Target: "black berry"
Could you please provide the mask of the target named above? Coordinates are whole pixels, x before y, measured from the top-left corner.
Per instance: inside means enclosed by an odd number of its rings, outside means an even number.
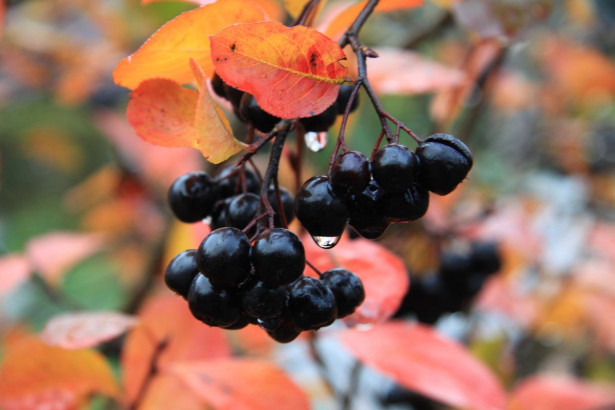
[[[250,243],[247,237],[241,230],[231,227],[225,227],[212,231],[202,242],[197,253],[197,264],[201,272],[208,277],[212,284],[220,287],[237,286],[247,278],[250,273]]]
[[[223,98],[227,99],[225,88],[225,83],[217,73],[214,73],[214,74],[211,80],[211,84],[212,88],[216,95]]]
[[[216,178],[218,182],[220,197],[224,198],[239,194],[244,192],[244,183],[245,181],[246,192],[258,194],[260,190],[260,181],[257,175],[248,168],[238,169],[233,166],[230,166],[223,169]]]
[[[214,204],[218,198],[218,187],[205,172],[200,171],[185,174],[176,179],[171,186],[168,192],[168,201],[173,212],[178,219],[184,222],[195,222],[203,219],[209,215],[213,208]]]
[[[263,282],[258,281],[243,292],[242,302],[242,306],[245,312],[251,316],[262,320],[272,318],[281,315],[286,303],[287,294],[285,287],[269,288]]]
[[[339,93],[336,102],[339,116],[344,114],[351,95],[355,85],[345,84],[340,86]],[[356,93],[355,97],[351,105],[349,113],[355,111],[359,104],[359,93]]]
[[[395,192],[384,195],[378,205],[382,213],[389,222],[404,222],[413,221],[422,217],[427,211],[429,203],[429,193],[427,189],[417,184],[413,184],[411,187],[401,192]]]
[[[226,214],[226,221],[229,226],[241,229],[245,228],[256,215],[260,199],[256,194],[250,193],[245,193],[229,198],[228,207]]]
[[[303,276],[289,286],[289,311],[295,322],[302,330],[315,330],[330,325],[336,319],[337,313],[337,309],[334,295],[330,288],[321,281],[315,278]]]
[[[331,184],[337,195],[344,196],[348,196],[351,194],[360,194],[367,186],[371,179],[368,159],[361,152],[355,151],[348,151],[337,157],[331,172]]]
[[[338,113],[338,109],[336,103],[334,103],[325,110],[319,114],[314,116],[300,119],[300,122],[303,126],[306,132],[320,132],[327,131],[335,122]]]
[[[187,299],[190,310],[195,317],[210,326],[215,326],[222,327],[231,326],[239,320],[241,314],[241,310],[238,302],[231,291],[223,289],[214,288],[208,278],[203,275],[199,274],[195,278],[190,288]]]
[[[398,144],[390,144],[380,148],[376,153],[372,165],[372,173],[375,180],[388,192],[400,192],[409,188],[415,180],[415,175],[418,168],[417,156],[405,146]]]
[[[294,199],[288,190],[283,187],[279,187],[279,193],[286,222],[288,225],[294,218]],[[285,226],[282,221],[275,191],[275,190],[272,186],[268,191],[268,199],[272,207],[276,214],[274,220],[275,224],[278,226]]]
[[[453,191],[459,183],[465,179],[473,164],[472,154],[466,145],[460,140],[450,135],[444,134],[434,134],[426,139],[416,150],[416,154],[419,159],[419,171],[418,182],[431,191],[440,195],[446,195]]]
[[[389,226],[389,222],[379,208],[379,203],[382,199],[384,195],[384,191],[376,181],[372,180],[364,190],[359,194],[351,196],[346,202],[347,208],[350,215],[349,224],[362,236],[368,239],[375,239],[381,236]]]
[[[253,96],[246,92],[241,99],[239,109],[239,113],[243,119],[253,125],[258,130],[262,132],[267,133],[272,130],[276,123],[280,121],[280,118],[274,116],[263,110],[258,104]]]
[[[185,298],[187,297],[192,281],[199,272],[196,263],[196,250],[192,249],[193,250],[187,250],[175,256],[166,269],[164,278],[167,286],[172,290]]]
[[[270,287],[276,287],[290,283],[301,276],[305,267],[305,254],[303,246],[301,242],[297,236],[289,230],[282,228],[273,228],[261,234],[254,243],[251,254],[252,262],[257,277],[266,285]]]
[[[352,314],[358,306],[362,303],[365,298],[365,293],[363,285],[359,277],[347,270],[338,268],[329,270],[323,273],[320,280],[331,289],[335,297],[337,308],[337,317],[341,318]]]

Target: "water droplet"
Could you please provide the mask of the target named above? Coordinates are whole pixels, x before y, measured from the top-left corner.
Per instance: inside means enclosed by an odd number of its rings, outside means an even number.
[[[202,220],[203,225],[204,224],[211,225],[212,221],[212,217],[210,216],[208,216],[206,217]]]
[[[306,132],[304,137],[307,148],[313,152],[318,152],[325,148],[327,144],[328,140],[328,132],[318,132],[309,131],[311,132]]]
[[[312,236],[313,239],[318,246],[324,249],[329,249],[335,246],[339,241],[341,236]]]

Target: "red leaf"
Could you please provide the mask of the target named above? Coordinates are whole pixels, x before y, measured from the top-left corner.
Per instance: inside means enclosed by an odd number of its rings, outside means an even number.
[[[413,94],[433,92],[461,84],[465,77],[464,73],[458,69],[450,68],[428,59],[416,53],[406,50],[391,48],[376,49],[379,56],[377,59],[367,59],[370,83],[377,93],[400,94]]]
[[[120,335],[126,331],[136,323],[136,318],[131,316],[113,312],[85,312],[81,313],[73,313],[57,316],[48,321],[41,335],[42,339],[48,344],[70,349],[75,349],[95,346],[101,343],[112,339]]]
[[[98,352],[86,349],[68,350],[57,347],[48,346],[36,337],[24,336],[8,342],[3,351],[3,360],[0,370],[0,407],[5,410],[17,410],[51,408],[59,408],[63,409],[78,408],[78,404],[89,394],[98,393],[118,398],[117,385],[110,368],[104,357]]]
[[[538,375],[523,380],[511,393],[509,410],[523,410],[527,409],[538,410],[579,410],[609,408],[615,403],[615,394],[612,389],[597,386],[568,377],[545,375]]]
[[[106,242],[104,236],[99,234],[68,232],[53,232],[31,239],[26,246],[26,253],[33,269],[38,272],[49,281],[53,283],[58,281],[70,268],[89,256],[101,250]]]
[[[159,373],[151,380],[146,392],[140,405],[138,408],[144,410],[167,410],[171,409],[186,410],[204,410],[203,399],[186,387],[182,380],[178,379],[175,375],[168,373]]]
[[[367,331],[347,330],[340,334],[341,341],[359,360],[394,379],[400,385],[452,406],[477,410],[486,409],[504,409],[506,400],[505,394],[498,381],[488,368],[469,353],[466,348],[456,342],[444,338],[430,327],[406,322],[389,322]]]
[[[281,370],[270,362],[254,359],[222,359],[190,364],[179,364],[173,367],[173,372],[185,382],[196,393],[217,410],[268,410],[272,409],[281,410],[298,410],[310,408],[308,400],[304,392]]]
[[[360,277],[364,285],[366,296],[365,300],[355,313],[345,319],[348,324],[372,323],[383,322],[392,316],[399,307],[409,285],[409,278],[402,259],[382,246],[372,241],[361,238],[352,241],[344,238],[332,249],[326,250],[319,248],[312,239],[306,236],[303,241],[306,252],[306,258],[320,270],[323,271],[337,267],[348,269]],[[307,267],[305,274],[313,275],[311,268]]]
[[[235,87],[252,94],[263,109],[281,118],[292,118],[313,116],[323,111],[333,103],[337,97],[339,86],[346,78],[347,69],[339,63],[345,58],[344,53],[334,41],[315,30],[304,26],[286,27],[280,22],[268,22],[237,24],[227,27],[210,37],[212,58],[216,71],[225,82]]]
[[[230,356],[231,352],[222,329],[209,327],[195,319],[189,311],[186,301],[179,297],[172,295],[167,295],[148,301],[138,315],[141,325],[134,328],[128,333],[121,358],[124,380],[125,398],[128,404],[135,400],[148,371],[156,348],[163,342],[168,342],[156,363],[158,369],[164,369],[177,361],[192,361],[226,357]]]
[[[0,296],[10,293],[12,291],[22,283],[29,278],[30,274],[31,274],[30,265],[24,256],[16,254],[10,254],[0,258]]]

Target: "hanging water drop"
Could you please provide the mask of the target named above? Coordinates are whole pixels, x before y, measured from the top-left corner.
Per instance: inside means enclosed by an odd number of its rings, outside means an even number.
[[[313,152],[318,152],[325,148],[327,144],[328,140],[328,135],[327,131],[321,132],[308,131],[310,132],[306,132],[304,138],[307,148]]]
[[[342,236],[312,236],[313,239],[318,246],[324,249],[329,249],[335,246],[339,241],[341,237]]]

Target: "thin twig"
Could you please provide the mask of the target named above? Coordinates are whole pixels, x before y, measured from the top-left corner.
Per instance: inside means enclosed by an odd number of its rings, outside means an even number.
[[[164,339],[157,343],[150,359],[148,371],[136,397],[132,404],[128,408],[129,410],[133,410],[138,408],[143,400],[148,389],[151,384],[151,382],[158,373],[158,360],[165,349],[168,345],[169,339]]]

